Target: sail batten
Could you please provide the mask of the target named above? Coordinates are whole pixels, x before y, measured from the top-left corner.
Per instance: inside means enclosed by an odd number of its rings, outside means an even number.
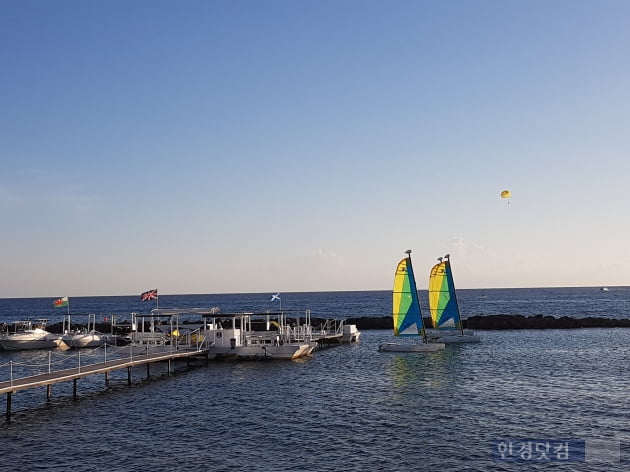
[[[395,275],[393,293],[393,312],[394,336],[425,336],[416,284],[410,257],[401,260],[398,264]]]
[[[453,277],[450,265],[450,261],[447,259],[433,266],[430,273],[429,284],[429,305],[432,322],[434,328],[446,330],[458,330],[462,329],[461,319],[457,302]]]

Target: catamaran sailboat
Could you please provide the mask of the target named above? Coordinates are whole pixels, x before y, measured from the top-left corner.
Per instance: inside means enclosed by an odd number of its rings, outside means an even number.
[[[429,280],[429,306],[434,329],[427,330],[428,342],[451,343],[477,343],[482,340],[471,330],[464,330],[462,325],[450,262],[450,255],[448,254],[443,257],[438,258],[438,263],[432,267]]]
[[[407,257],[401,260],[398,264],[395,275],[393,293],[393,327],[395,336],[409,337],[419,337],[422,342],[408,343],[384,343],[379,346],[379,351],[400,352],[433,352],[445,349],[445,345],[439,342],[428,343],[421,313],[417,289],[411,261],[411,250],[406,250]]]

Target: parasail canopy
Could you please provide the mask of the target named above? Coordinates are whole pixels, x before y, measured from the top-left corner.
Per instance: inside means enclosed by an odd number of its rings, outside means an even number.
[[[509,190],[504,190],[500,193],[500,197],[503,198],[511,198],[511,191]]]

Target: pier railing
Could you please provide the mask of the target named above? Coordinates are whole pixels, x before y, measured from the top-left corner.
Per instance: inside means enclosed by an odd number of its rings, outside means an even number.
[[[329,319],[322,323],[318,326],[313,328],[313,334],[330,334],[341,335],[343,332],[343,328],[345,320]]]
[[[41,350],[29,359],[23,356],[22,360],[13,360],[0,364],[0,382],[12,381],[33,376],[77,367],[79,374],[82,368],[87,368],[93,365],[114,360],[128,359],[132,360],[137,357],[153,353],[171,353],[181,351],[201,351],[203,343],[203,337],[199,332],[197,337],[192,336],[196,333],[192,332],[188,336],[188,343],[176,342],[156,348],[149,345],[144,346],[136,345],[119,346],[106,344],[93,348],[83,348],[66,351],[51,350],[47,351],[47,356],[42,356]]]
[[[285,328],[285,335],[291,342],[296,341],[312,341],[328,337],[340,337],[343,333],[344,320],[328,319],[316,326],[305,324],[292,327],[287,325]]]
[[[120,348],[112,348],[112,346],[104,345],[99,347],[87,350],[85,349],[78,349],[69,353],[66,351],[57,351],[49,350],[46,357],[35,355],[29,359],[24,358],[21,360],[10,360],[0,365],[0,381],[12,381],[22,378],[45,373],[50,373],[54,371],[63,369],[83,366],[98,362],[107,361],[108,355],[113,358],[115,351]]]

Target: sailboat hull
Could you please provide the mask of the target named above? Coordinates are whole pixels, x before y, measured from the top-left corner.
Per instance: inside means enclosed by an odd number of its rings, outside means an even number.
[[[428,341],[431,343],[444,343],[448,344],[459,343],[477,343],[481,342],[480,336],[476,335],[473,330],[467,329],[463,330],[463,335],[461,330],[440,330],[430,329],[426,331]]]
[[[481,338],[477,335],[445,334],[435,338],[429,338],[429,342],[432,343],[457,344],[455,343],[477,343],[481,342]]]
[[[445,350],[445,344],[436,342],[437,343],[410,344],[384,343],[379,346],[379,351],[384,352],[406,352],[427,353],[441,351]]]

